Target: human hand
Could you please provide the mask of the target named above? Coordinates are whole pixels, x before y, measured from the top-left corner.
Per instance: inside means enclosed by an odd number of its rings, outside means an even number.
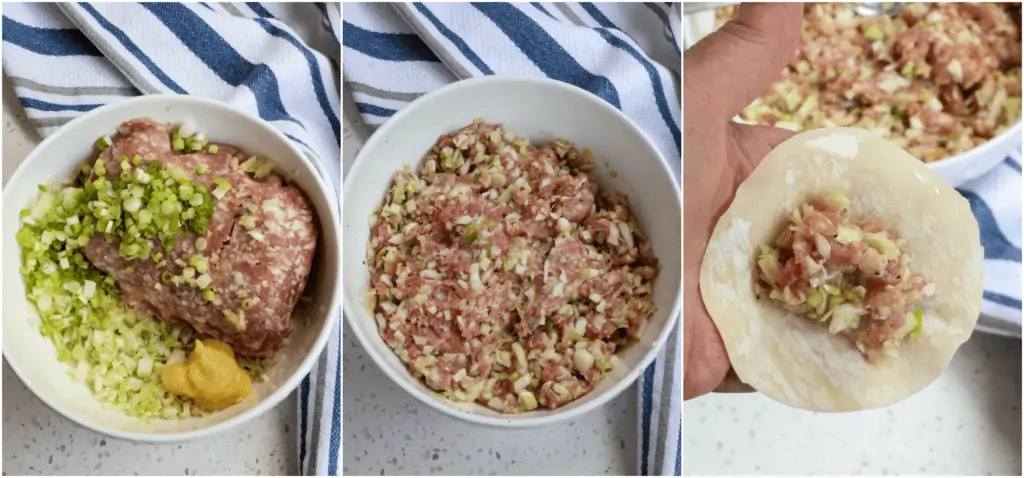
[[[769,151],[792,135],[791,131],[765,126],[736,124],[730,120],[767,89],[794,56],[800,42],[803,8],[802,4],[743,4],[738,17],[684,52],[684,219],[685,223],[684,266],[684,356],[683,371],[685,400],[714,391],[735,388],[735,383],[727,383],[731,365],[720,335],[705,308],[699,292],[699,271],[706,247],[715,223],[731,202],[737,188]]]

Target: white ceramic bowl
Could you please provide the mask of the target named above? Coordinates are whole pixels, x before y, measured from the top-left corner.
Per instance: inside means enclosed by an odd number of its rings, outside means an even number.
[[[337,214],[331,205],[337,202],[308,159],[281,133],[265,122],[217,101],[179,95],[153,95],[120,101],[94,110],[70,122],[44,141],[26,158],[3,189],[3,354],[10,366],[32,392],[53,409],[80,424],[102,433],[131,440],[160,442],[188,440],[222,431],[254,417],[275,406],[295,388],[308,372],[324,347],[337,320],[340,296],[337,286],[341,270]],[[241,404],[200,418],[145,423],[115,411],[104,410],[86,387],[68,376],[69,367],[57,360],[55,348],[30,320],[36,313],[26,297],[23,280],[18,270],[21,263],[20,248],[14,238],[20,226],[19,211],[34,201],[38,193],[37,185],[72,178],[82,163],[89,159],[95,140],[114,131],[121,122],[139,117],[151,117],[160,122],[193,122],[211,141],[239,146],[250,153],[274,159],[279,173],[296,183],[312,202],[320,228],[317,254],[306,292],[314,300],[297,308],[296,314],[308,319],[308,324],[297,326],[288,343],[279,353],[279,360],[267,370],[268,381],[254,384],[252,395]]]
[[[990,171],[1006,158],[1013,151],[1021,146],[1022,122],[1018,121],[993,138],[978,146],[962,153],[937,161],[926,163],[928,167],[954,187],[958,187]],[[683,30],[684,48],[689,48],[701,39],[714,31],[716,22],[714,9],[685,15]]]
[[[629,119],[616,109],[586,91],[564,83],[546,79],[493,76],[457,82],[422,97],[406,107],[379,128],[360,151],[344,183],[344,310],[352,330],[373,360],[396,383],[418,399],[436,409],[471,422],[504,427],[526,427],[570,419],[604,404],[628,387],[651,362],[670,333],[679,315],[681,296],[681,191],[657,149]],[[381,205],[396,173],[407,163],[419,168],[419,161],[441,134],[452,132],[472,122],[478,116],[488,122],[504,124],[507,130],[524,136],[534,143],[562,137],[595,152],[598,174],[603,187],[628,193],[633,213],[650,239],[662,269],[655,283],[654,299],[658,307],[642,339],[621,354],[621,363],[591,393],[555,411],[540,410],[514,415],[500,414],[478,404],[459,404],[439,397],[413,376],[379,336],[375,320],[364,310],[362,295],[371,281],[365,258],[369,233],[368,217]],[[610,176],[613,169],[618,171],[617,179]]]
[[[956,155],[926,164],[928,167],[954,187],[958,187],[983,175],[997,166],[1008,157],[1011,152],[1021,147],[1022,129],[1022,124],[1020,120],[999,134],[980,145]]]

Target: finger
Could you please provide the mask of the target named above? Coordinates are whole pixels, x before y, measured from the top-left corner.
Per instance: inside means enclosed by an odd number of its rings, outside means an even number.
[[[691,309],[684,313],[684,340],[691,339],[684,345],[683,376],[683,391],[685,400],[701,396],[712,392],[726,374],[730,367],[727,353],[713,324],[700,305],[700,312]]]
[[[735,132],[741,136],[736,139],[755,141],[764,145],[769,150],[773,149],[796,134],[791,130],[764,125],[758,125],[734,123],[733,126]]]
[[[685,96],[690,96],[694,106],[701,102],[702,115],[710,115],[716,119],[731,118],[767,90],[783,69],[794,57],[800,42],[803,13],[802,4],[742,4],[737,18],[725,24],[722,28],[703,39],[686,52],[684,66]]]
[[[726,349],[719,333],[712,320],[708,315],[700,295],[697,276],[693,274],[685,277],[684,306],[684,331],[683,387],[686,400],[710,393],[723,380],[731,366]],[[690,251],[686,252],[687,270],[699,270],[700,264],[699,259],[690,259]],[[700,252],[696,257],[703,256],[703,245]],[[687,251],[691,250],[688,244]]]
[[[730,126],[731,145],[737,149],[737,157],[741,158],[741,165],[745,176],[750,174],[770,151],[797,133],[789,130],[763,125],[752,125],[733,123]]]
[[[715,393],[752,393],[756,391],[753,388],[740,380],[733,369],[730,369],[724,380],[714,390]]]

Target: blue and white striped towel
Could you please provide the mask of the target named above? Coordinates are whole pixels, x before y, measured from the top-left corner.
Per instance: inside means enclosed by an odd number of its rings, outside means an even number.
[[[658,146],[679,181],[680,167],[680,103],[679,88],[681,11],[679,3],[557,3],[523,3],[423,4],[351,3],[343,5],[343,60],[347,91],[351,92],[366,123],[375,127],[418,96],[460,79],[495,74],[546,76],[584,88],[614,105],[639,124]],[[678,328],[665,348],[639,380],[638,435],[638,473],[645,475],[681,475],[681,359]]]
[[[969,200],[972,211],[979,224],[985,259],[985,283],[982,307],[983,316],[979,322],[979,329],[1020,336],[1022,323],[1022,252],[1021,248],[1022,218],[1021,199],[1022,181],[1021,150],[1018,146],[995,168],[981,177],[957,188],[959,192]]]
[[[219,99],[260,117],[281,130],[320,166],[326,184],[333,185],[338,202],[333,205],[340,211],[340,90],[338,65],[340,52],[340,9],[337,3],[249,3],[124,3],[28,4],[8,3],[3,5],[3,66],[31,122],[44,137],[78,115],[97,107],[141,94],[178,93]],[[325,358],[340,356],[340,313],[334,339],[311,373],[300,385],[299,440],[297,451],[304,460],[305,444],[313,439],[308,410],[312,408],[339,411],[339,361]],[[323,429],[319,440],[326,444],[338,430]],[[318,384],[326,393],[312,396]]]

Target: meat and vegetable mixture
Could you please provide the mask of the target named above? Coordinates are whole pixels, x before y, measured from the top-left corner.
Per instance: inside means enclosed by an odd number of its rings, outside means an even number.
[[[72,376],[91,387],[100,401],[138,418],[180,418],[202,412],[191,405],[217,403],[227,407],[245,398],[251,388],[250,377],[261,377],[261,359],[272,356],[291,329],[290,317],[308,278],[318,235],[310,205],[297,187],[284,184],[269,160],[248,156],[233,146],[212,144],[188,125],[177,127],[144,118],[122,123],[115,135],[98,139],[96,160],[84,167],[74,183],[44,188],[34,206],[21,212],[23,225],[16,237],[23,250],[23,270],[29,297],[40,314],[42,333],[53,341],[60,360],[74,367]],[[182,373],[188,351],[203,337],[212,337],[210,358],[227,348],[230,360],[189,359],[199,373]],[[243,358],[240,369],[233,358],[236,353]]]
[[[856,126],[879,132],[925,162],[939,160],[974,148],[1019,120],[1021,113],[1021,4],[964,3],[906,4],[897,18],[856,16],[850,4],[807,4],[801,45],[794,61],[782,72],[782,78],[741,113],[745,120],[799,131],[830,126]],[[718,11],[720,24],[734,16],[735,7]]]
[[[431,388],[450,400],[481,403],[503,414],[557,408],[588,393],[617,364],[616,352],[642,334],[654,309],[652,286],[659,269],[650,244],[630,214],[627,197],[602,192],[593,174],[593,155],[562,140],[535,146],[495,125],[477,121],[457,132],[442,136],[423,158],[419,173],[408,167],[398,173],[382,207],[373,215],[367,259],[373,274],[366,305],[376,320],[382,337],[404,363]]]
[[[793,210],[774,245],[759,246],[756,290],[760,298],[774,301],[786,309],[827,325],[830,334],[848,336],[869,361],[875,362],[895,353],[901,341],[922,330],[922,301],[934,292],[934,287],[912,269],[912,259],[903,249],[903,242],[882,224],[869,220],[853,220],[848,212],[849,201],[843,194],[835,193],[825,197],[813,197],[808,202]]]

